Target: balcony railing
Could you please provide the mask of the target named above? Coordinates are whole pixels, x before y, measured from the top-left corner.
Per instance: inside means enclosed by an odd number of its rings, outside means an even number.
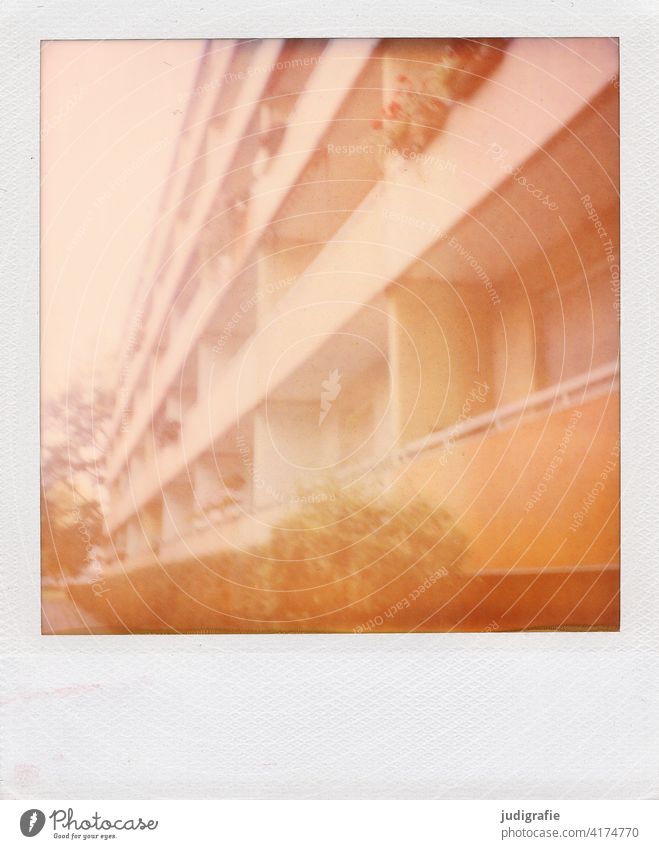
[[[528,420],[536,416],[546,415],[550,408],[553,413],[579,405],[596,397],[618,391],[619,387],[619,371],[618,360],[601,366],[545,389],[534,392],[514,402],[499,406],[480,415],[472,417],[448,427],[406,444],[396,454],[401,458],[450,444],[457,440],[483,433],[493,428],[498,432],[506,430],[519,423],[520,419]]]

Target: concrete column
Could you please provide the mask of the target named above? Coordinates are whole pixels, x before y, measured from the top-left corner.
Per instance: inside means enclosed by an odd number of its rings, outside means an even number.
[[[254,505],[256,509],[275,503],[286,503],[295,492],[297,487],[309,480],[312,471],[308,467],[316,453],[318,439],[312,428],[318,429],[318,419],[317,404],[312,407],[310,402],[283,400],[278,402],[269,400],[267,405],[258,409],[254,415],[253,468]]]
[[[468,304],[449,283],[429,274],[421,276],[401,278],[390,287],[392,315],[394,394],[398,408],[397,414],[400,445],[451,425],[460,418],[466,399],[478,380],[482,381],[481,361],[488,359],[488,335],[472,323]]]
[[[125,549],[127,558],[130,559],[143,553],[144,547],[144,537],[139,524],[139,519],[133,516],[128,522],[126,526]]]
[[[162,503],[160,499],[156,499],[144,507],[140,515],[145,549],[157,552],[160,543],[162,524]]]
[[[190,534],[193,504],[190,490],[182,484],[173,483],[163,493],[162,520],[162,539],[165,544],[185,537]]]
[[[493,325],[492,346],[492,358],[495,388],[500,406],[522,400],[536,388],[535,374],[540,371],[535,360],[542,355],[534,326],[533,311],[525,292],[510,294],[503,302],[501,308],[502,320]]]
[[[205,452],[194,462],[193,471],[194,501],[202,509],[215,503],[218,497],[220,488],[220,473],[216,465],[220,459],[214,456],[209,452]]]

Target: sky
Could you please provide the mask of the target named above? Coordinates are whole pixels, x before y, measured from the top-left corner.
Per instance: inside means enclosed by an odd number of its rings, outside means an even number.
[[[202,41],[72,41],[46,42],[42,44],[41,187],[41,294],[42,388],[44,399],[62,392],[66,387],[94,376],[102,380],[111,379],[126,326],[125,319],[169,169],[202,48]]]

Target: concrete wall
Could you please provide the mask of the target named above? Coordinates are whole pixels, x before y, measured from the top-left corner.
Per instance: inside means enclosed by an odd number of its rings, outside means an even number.
[[[423,493],[430,502],[447,510],[470,541],[467,563],[470,570],[563,567],[619,563],[619,392],[615,392],[557,412],[520,420],[501,432],[492,431],[461,440],[424,454],[408,465],[401,484],[407,491]]]

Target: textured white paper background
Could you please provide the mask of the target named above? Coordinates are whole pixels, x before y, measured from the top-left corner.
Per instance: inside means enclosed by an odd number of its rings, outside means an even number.
[[[80,0],[52,3],[6,0],[0,9],[2,120],[0,128],[2,432],[0,437],[3,678],[0,744],[2,795],[12,798],[287,797],[659,797],[659,574],[657,504],[658,409],[657,270],[659,263],[657,136],[658,9],[651,3],[576,2],[532,3],[398,2],[264,3],[235,0],[207,5],[179,0],[121,0],[105,6]],[[623,267],[622,288],[623,520],[622,632],[617,634],[48,637],[39,636],[38,285],[39,39],[289,36],[518,36],[613,35],[621,37]]]

